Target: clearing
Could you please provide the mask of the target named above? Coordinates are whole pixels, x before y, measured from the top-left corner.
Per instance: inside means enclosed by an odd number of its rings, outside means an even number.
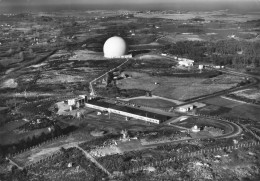
[[[137,89],[151,91],[153,95],[155,95],[172,99],[180,100],[182,101],[196,97],[202,96],[214,93],[228,89],[237,86],[237,84],[243,80],[243,78],[224,74],[213,78],[184,78],[164,76],[159,77],[157,76],[151,76],[147,73],[133,72],[128,71],[126,72],[131,78],[122,79],[117,81],[117,86],[121,89]]]

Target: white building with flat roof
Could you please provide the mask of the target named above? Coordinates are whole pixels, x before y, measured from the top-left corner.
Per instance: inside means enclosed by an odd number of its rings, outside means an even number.
[[[69,106],[75,106],[79,108],[80,107],[85,106],[85,102],[87,101],[87,96],[85,95],[79,95],[77,98],[69,99],[66,101]]]
[[[180,61],[178,57],[179,62],[178,62],[180,66],[190,67],[194,65],[194,60],[193,60],[182,58]]]
[[[123,111],[118,110],[116,109],[104,107],[92,104],[86,103],[85,106],[91,108],[96,109],[102,111],[107,111],[109,115],[111,113],[122,115],[125,116],[129,118],[133,118],[146,121],[151,123],[160,124],[160,120],[155,118],[151,118],[143,116],[142,116],[135,114]]]
[[[194,109],[194,105],[190,104],[182,106],[181,106],[176,109],[181,112],[186,112],[190,111]]]

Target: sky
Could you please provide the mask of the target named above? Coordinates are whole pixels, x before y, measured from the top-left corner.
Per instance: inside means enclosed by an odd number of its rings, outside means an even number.
[[[259,4],[260,2],[260,0],[0,0],[1,1],[6,3],[7,4],[35,4],[66,4],[70,3],[77,4],[122,4],[137,4],[142,3],[140,4],[151,3],[233,3],[235,6],[235,4],[244,2],[245,3],[252,3]]]
[[[211,10],[215,8],[216,9],[239,9],[244,10],[253,8],[260,11],[260,0],[0,0],[0,7],[6,6],[7,7],[20,6],[55,5],[82,5],[80,4],[89,5],[99,5],[104,8],[115,5],[114,8],[128,8],[130,4],[131,6],[138,7],[138,5],[143,5],[139,7],[150,9],[152,8],[155,9],[158,7],[159,10],[164,8],[169,9],[184,9],[186,8],[190,10],[193,8],[196,9],[201,9],[205,10],[207,9]]]

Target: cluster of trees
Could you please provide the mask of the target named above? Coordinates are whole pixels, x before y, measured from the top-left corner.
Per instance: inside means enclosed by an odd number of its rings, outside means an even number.
[[[33,146],[39,145],[41,143],[59,136],[62,135],[67,134],[77,129],[73,126],[69,126],[63,129],[62,130],[59,125],[55,124],[52,132],[46,133],[43,132],[40,136],[36,137],[37,136],[27,137],[26,139],[22,139],[19,143],[7,145],[0,146],[0,158],[2,158],[2,159],[8,154],[13,154],[23,150],[29,148]]]
[[[260,62],[260,56],[259,52],[260,48],[260,43],[256,42],[238,41],[240,40],[229,39],[231,40],[221,40],[214,43],[211,43],[208,49],[208,54],[212,55],[212,60],[214,64],[223,65],[229,65],[238,68],[242,68],[246,66],[249,66],[258,67]]]
[[[35,120],[28,122],[22,126],[18,128],[21,130],[29,130],[27,131],[38,129],[49,127],[51,127],[55,125],[55,121],[54,123],[53,121],[46,118],[42,118],[44,119],[39,119]],[[38,122],[36,121],[38,120]]]
[[[233,139],[217,139],[211,138],[207,138],[205,139],[201,139],[201,144],[202,144],[204,148],[211,147],[221,147],[230,146],[234,144]]]
[[[99,162],[106,168],[111,172],[116,171],[123,171],[128,170],[139,167],[145,165],[146,165],[154,161],[154,157],[147,154],[147,151],[130,151],[132,152],[128,152],[122,155],[120,154],[110,155],[103,157],[98,158],[98,162]],[[147,157],[143,158],[146,153]],[[160,157],[160,155],[158,155],[156,156]],[[160,160],[159,158],[157,159]]]
[[[0,174],[0,180],[17,180],[21,181],[34,180],[62,180],[66,181],[73,180],[107,180],[107,175],[93,163],[89,160],[85,158],[81,151],[76,148],[70,148],[68,149],[62,149],[63,154],[57,155],[52,159],[45,162],[39,164],[33,168],[30,169],[30,173],[26,169],[20,170],[14,167],[11,173],[4,174]],[[75,167],[80,167],[79,172],[75,172]],[[68,163],[72,163],[72,168],[68,168]],[[82,167],[85,170],[82,173]]]
[[[0,180],[5,180],[20,181],[28,181],[27,173],[28,175],[28,173],[26,169],[20,170],[15,166],[13,166],[11,172],[9,173],[0,173]]]
[[[214,42],[189,41],[184,41],[178,42],[174,44],[168,45],[163,48],[162,47],[162,51],[167,52],[171,54],[192,59],[198,62],[206,62],[210,63],[212,62],[217,65],[225,65],[232,66],[238,68],[249,66],[258,67],[260,64],[260,42],[254,42],[244,41],[233,39],[229,39],[227,40],[221,40]]]
[[[162,51],[165,52],[175,55],[183,57],[185,56],[191,59],[193,59],[197,61],[203,61],[203,58],[207,57],[205,55],[205,54],[207,51],[206,43],[205,42],[197,41],[180,41],[173,44],[169,45],[168,45],[162,48]]]
[[[161,145],[156,148],[156,150],[165,151],[173,153],[177,155],[178,154],[183,154],[189,152],[194,152],[200,150],[200,147],[196,145],[188,144],[184,144],[178,143],[180,144],[171,144]]]
[[[116,171],[124,171],[143,166],[153,163],[161,161],[165,159],[169,159],[179,154],[196,151],[200,149],[200,147],[195,145],[185,144],[178,144],[176,145],[172,144],[168,144],[166,145],[162,145],[153,150],[149,150],[131,151],[126,153],[122,155],[120,154],[110,155],[103,157],[98,158],[98,162],[99,162],[106,168],[111,172]]]
[[[179,132],[172,130],[174,129],[162,129],[164,130],[150,131],[146,131],[142,133],[144,134],[139,135],[143,138],[146,138],[148,140],[152,140],[157,139],[162,137],[166,137],[168,138],[173,136]]]
[[[48,109],[54,104],[55,100],[51,100],[53,101],[49,101],[34,103],[30,103],[21,107],[20,110],[21,113],[22,111],[22,114],[30,116],[28,115],[39,115],[50,116],[52,115],[52,111]]]
[[[170,70],[166,70],[154,72],[151,73],[151,75],[156,76],[169,76],[185,78],[189,77],[196,78],[211,78],[215,77],[222,74],[220,73],[222,72],[215,71],[209,70],[211,71],[205,70],[203,72],[199,73],[198,70],[193,70],[195,69],[188,71],[190,70],[182,70],[176,69],[173,71],[172,72],[170,68]],[[177,70],[176,72],[174,71]]]

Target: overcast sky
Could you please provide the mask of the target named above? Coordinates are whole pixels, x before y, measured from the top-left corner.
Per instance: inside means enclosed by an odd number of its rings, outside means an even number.
[[[115,9],[119,8],[126,9],[131,7],[129,6],[137,5],[136,7],[159,9],[179,9],[200,10],[227,9],[244,10],[248,11],[249,9],[260,10],[260,0],[0,0],[0,10],[7,6],[7,7],[20,6],[25,6],[44,5],[71,5],[71,6],[80,4],[84,4],[88,5],[93,4],[99,5],[103,9],[109,6]],[[142,6],[137,6],[142,3]]]
[[[40,3],[42,4],[49,3],[61,4],[74,3],[94,4],[98,3],[105,4],[113,3],[128,4],[134,3],[132,4],[141,3],[177,3],[175,2],[184,3],[200,3],[204,2],[209,3],[228,3],[234,3],[234,5],[241,2],[252,3],[259,4],[260,2],[260,0],[0,0],[1,1],[10,4],[16,3],[14,4]]]

